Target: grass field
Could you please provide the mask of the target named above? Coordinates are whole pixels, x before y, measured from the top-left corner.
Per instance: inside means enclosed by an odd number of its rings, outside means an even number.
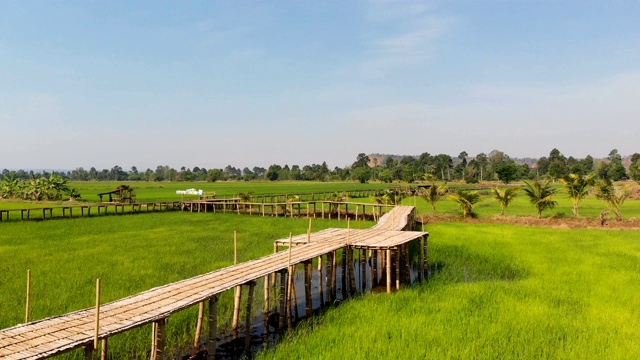
[[[327,182],[295,181],[279,181],[277,182],[74,182],[69,186],[76,188],[82,195],[82,200],[93,202],[99,201],[97,194],[113,190],[122,184],[130,185],[135,189],[137,201],[143,202],[152,201],[181,201],[181,195],[176,195],[176,190],[183,190],[192,188],[201,189],[205,192],[215,192],[217,197],[231,197],[241,193],[253,191],[255,195],[270,194],[290,194],[320,192],[330,192],[363,189],[378,189],[392,186],[388,184],[373,183],[363,184],[352,182]],[[196,199],[199,197],[192,195],[185,195],[185,199]]]
[[[273,240],[288,237],[290,232],[299,234],[307,232],[308,220],[223,214],[173,213],[153,213],[147,214],[73,219],[38,222],[14,222],[1,224],[0,244],[0,329],[13,326],[24,321],[26,282],[26,270],[32,271],[32,321],[93,306],[95,301],[95,278],[102,278],[102,302],[108,302],[155,287],[218,269],[233,264],[233,230],[238,232],[238,262],[270,254],[273,250]],[[110,343],[113,353],[120,354],[121,358],[144,354],[148,349],[149,328],[145,327],[116,336]],[[192,341],[196,309],[188,309],[171,317],[168,341],[170,345],[181,345]],[[313,232],[330,227],[347,227],[344,221],[315,220],[313,224]],[[229,309],[232,297],[225,292],[221,300],[221,309]],[[222,317],[222,324],[228,323],[230,319]],[[81,356],[79,351],[70,357]]]
[[[329,358],[364,359],[519,359],[523,358],[584,359],[625,359],[640,358],[640,245],[640,231],[569,230],[494,224],[441,223],[429,225],[430,239],[430,260],[435,273],[427,284],[414,286],[392,295],[380,294],[349,302],[298,328],[274,350],[261,355],[259,359],[306,359]]]

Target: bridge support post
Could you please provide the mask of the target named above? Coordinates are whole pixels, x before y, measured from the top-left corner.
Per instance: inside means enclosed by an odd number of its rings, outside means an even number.
[[[215,359],[215,354],[217,346],[217,311],[218,295],[215,295],[208,300],[208,314],[209,334],[206,347],[207,351],[207,360],[211,360]]]
[[[255,281],[251,281],[248,285],[249,285],[249,292],[247,298],[246,308],[245,323],[245,352],[249,358],[250,353],[251,337],[251,324],[252,306],[254,294],[255,286],[256,285]]]
[[[167,320],[165,317],[165,319],[161,319],[153,323],[152,327],[153,329],[152,343],[151,360],[162,360],[164,356],[165,350],[164,348],[165,344],[165,327]]]
[[[386,252],[386,281],[387,293],[391,293],[391,249],[387,249]]]
[[[279,299],[280,297],[279,326],[279,330],[284,329],[285,325],[285,321],[287,317],[287,303],[286,299],[288,280],[288,271],[284,270],[279,272],[280,276],[279,275],[280,287],[280,292]]]
[[[305,316],[310,316],[312,312],[312,301],[311,290],[312,268],[312,261],[310,260],[304,263],[305,289]]]

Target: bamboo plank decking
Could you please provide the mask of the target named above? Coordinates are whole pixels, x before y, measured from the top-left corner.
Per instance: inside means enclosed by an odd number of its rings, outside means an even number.
[[[411,241],[428,236],[426,232],[399,231],[406,227],[407,217],[414,211],[414,207],[397,207],[381,219],[383,229],[375,228],[359,230],[353,229],[328,229],[315,233],[298,235],[289,239],[276,240],[276,244],[285,245],[290,241],[299,245],[287,251],[277,252],[271,255],[234,265],[188,279],[155,288],[123,299],[100,305],[100,322],[98,335],[101,340],[119,333],[164,319],[176,312],[212,298],[218,294],[235,287],[250,283],[267,275],[286,270],[291,265],[306,262],[345,247],[375,249],[386,249],[397,248]],[[74,349],[92,345],[95,332],[95,308],[90,308],[9,328],[0,331],[0,359],[14,360],[31,359],[44,359]],[[396,229],[386,231],[384,227]]]

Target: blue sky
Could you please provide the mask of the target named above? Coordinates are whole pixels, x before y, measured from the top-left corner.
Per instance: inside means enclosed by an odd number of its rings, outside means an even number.
[[[159,165],[198,167],[297,165],[326,162],[332,167],[350,165],[361,152],[417,155],[424,152],[456,155],[463,150],[472,155],[497,149],[515,157],[545,157],[554,146],[566,155],[604,157],[615,147],[623,155],[640,151],[640,1],[250,1],[1,1],[0,11],[0,168],[57,168],[135,166],[142,169]]]

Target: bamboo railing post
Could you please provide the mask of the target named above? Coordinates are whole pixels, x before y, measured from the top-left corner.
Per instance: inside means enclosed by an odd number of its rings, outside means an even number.
[[[287,318],[287,324],[288,328],[292,328],[292,322],[291,315],[292,317],[291,306],[291,300],[292,292],[294,288],[293,283],[293,277],[295,274],[295,269],[291,265],[292,240],[292,232],[290,232],[289,242],[288,257],[288,278],[286,298],[286,311],[288,315]]]
[[[249,292],[247,298],[245,320],[245,351],[248,357],[250,353],[251,337],[251,320],[252,306],[254,294],[255,286],[256,284],[254,280],[249,283]]]
[[[238,326],[240,310],[240,306],[242,293],[242,287],[239,285],[234,288],[234,309],[232,321],[232,329],[237,331]],[[237,264],[237,233],[238,232],[234,231],[234,265]]]
[[[204,301],[203,301],[199,303],[198,315],[197,319],[195,335],[194,340],[194,349],[199,349],[199,345],[200,341],[203,322],[204,314]]]
[[[207,341],[207,359],[211,360],[215,359],[215,354],[217,346],[217,309],[218,295],[215,295],[208,300],[208,313],[209,335]]]
[[[27,270],[27,284],[26,301],[25,320],[25,324],[29,322],[30,320],[30,310],[31,290],[31,270]]]

